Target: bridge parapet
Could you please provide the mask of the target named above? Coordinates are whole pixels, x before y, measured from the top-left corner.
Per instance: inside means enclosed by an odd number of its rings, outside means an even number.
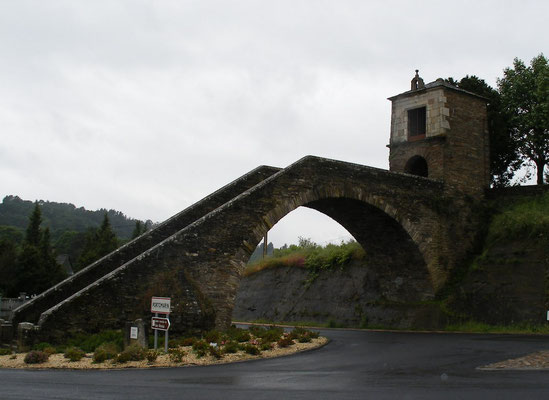
[[[218,190],[168,219],[144,234],[122,246],[118,249],[93,263],[29,301],[15,310],[12,320],[14,324],[25,321],[36,323],[43,312],[61,302],[80,290],[93,283],[122,265],[141,254],[204,215],[227,202],[238,194],[252,187],[264,179],[279,171],[280,167],[260,166]]]

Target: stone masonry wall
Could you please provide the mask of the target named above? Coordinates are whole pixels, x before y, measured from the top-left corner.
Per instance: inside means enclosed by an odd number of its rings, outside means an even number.
[[[279,168],[262,166],[253,170],[196,203],[170,218],[156,227],[121,247],[112,253],[104,257],[39,295],[15,311],[13,318],[14,325],[20,322],[27,321],[37,323],[41,313],[52,307],[126,263],[216,208],[280,170]]]
[[[355,215],[359,218],[382,212],[397,223],[417,248],[423,259],[418,268],[427,268],[429,283],[436,290],[443,286],[449,272],[467,251],[468,242],[458,241],[464,234],[463,224],[471,223],[458,207],[454,209],[455,201],[444,196],[444,185],[440,182],[348,163],[308,156],[302,159],[237,196],[108,274],[43,313],[39,321],[41,339],[53,341],[63,335],[80,331],[92,332],[102,329],[121,327],[124,321],[151,317],[148,309],[151,295],[172,297],[175,310],[172,315],[174,332],[215,327],[222,329],[230,324],[232,311],[241,273],[250,255],[266,231],[291,211],[300,206],[330,199],[351,199],[357,202],[332,203],[334,209],[348,208],[356,204],[367,204],[357,207]],[[342,220],[346,224],[353,230],[353,224]],[[388,248],[399,243],[385,243]],[[330,212],[328,202],[323,207]],[[369,243],[361,243],[366,249]]]

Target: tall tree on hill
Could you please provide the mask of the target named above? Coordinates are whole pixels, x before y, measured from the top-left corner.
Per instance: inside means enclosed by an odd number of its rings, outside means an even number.
[[[90,264],[115,250],[119,245],[118,240],[112,229],[107,213],[105,213],[103,221],[99,229],[90,229],[87,234],[85,246],[79,259],[77,268],[80,269]]]
[[[549,161],[549,63],[542,53],[531,60],[530,66],[526,66],[520,59],[515,58],[512,68],[505,68],[503,78],[498,80],[498,85],[502,100],[503,109],[508,115],[513,136],[517,144],[518,150],[524,161],[533,162],[536,166],[538,184],[544,184],[544,170]]]
[[[16,269],[16,282],[15,287],[17,291],[26,292],[32,294],[40,293],[52,286],[64,278],[65,274],[60,265],[57,264],[51,245],[50,233],[47,227],[44,231],[41,227],[42,218],[39,205],[35,202],[35,207],[29,219],[29,223],[26,230],[26,237],[21,252],[17,258]]]
[[[29,222],[26,230],[25,243],[34,246],[39,246],[41,239],[42,232],[40,228],[42,221],[41,211],[38,202],[35,202],[35,206],[33,212],[29,218]]]

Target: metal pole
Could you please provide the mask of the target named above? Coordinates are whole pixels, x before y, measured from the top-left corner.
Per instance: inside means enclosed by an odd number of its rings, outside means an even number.
[[[158,330],[156,329],[154,329],[154,350],[158,349],[157,348],[158,340]],[[155,317],[158,317],[158,313],[155,313]]]
[[[166,330],[165,333],[165,353],[168,353],[168,338],[169,334],[168,332],[170,331]],[[169,319],[169,314],[167,317],[168,321]]]
[[[266,258],[267,254],[268,240],[268,232],[265,232],[264,238],[263,249],[263,258]]]

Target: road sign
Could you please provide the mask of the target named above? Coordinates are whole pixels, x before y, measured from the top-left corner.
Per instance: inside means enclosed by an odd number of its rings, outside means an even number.
[[[151,328],[154,329],[159,330],[168,331],[169,327],[170,327],[170,323],[169,319],[165,318],[156,317],[152,317]]]
[[[165,314],[169,314],[170,310],[171,298],[163,297],[152,297],[151,304],[151,313]]]

